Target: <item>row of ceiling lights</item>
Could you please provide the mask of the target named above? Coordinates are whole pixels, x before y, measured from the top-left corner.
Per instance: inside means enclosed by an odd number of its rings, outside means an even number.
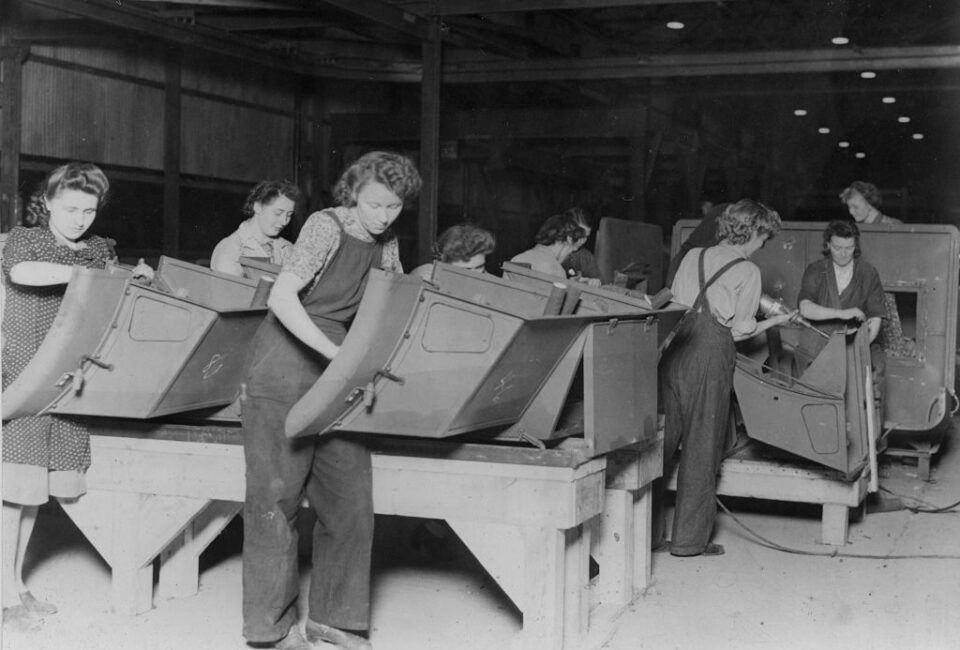
[[[831,43],[838,46],[848,45],[850,41],[846,36],[836,36],[831,39]],[[666,23],[667,28],[673,30],[680,30],[685,28],[685,23],[678,21],[671,21]],[[873,71],[864,71],[860,73],[860,77],[864,79],[874,79],[878,75]],[[897,119],[897,123],[906,124],[911,123],[911,118],[906,115],[900,115]],[[885,104],[892,104],[896,103],[896,98],[892,96],[884,96],[881,101]],[[798,108],[793,111],[795,116],[802,117],[807,115],[807,110],[802,108]],[[827,135],[832,131],[828,127],[822,126],[817,129],[819,134]],[[838,147],[842,149],[846,149],[850,147],[850,142],[845,140],[838,141]],[[915,132],[910,135],[913,140],[922,140],[925,136],[920,132]],[[859,151],[854,154],[856,158],[861,159],[867,157],[864,152]]]

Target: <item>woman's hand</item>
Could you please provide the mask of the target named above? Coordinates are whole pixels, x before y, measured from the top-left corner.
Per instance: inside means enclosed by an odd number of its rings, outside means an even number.
[[[155,276],[155,272],[152,267],[145,263],[144,259],[140,258],[137,265],[133,268],[131,272],[134,278],[152,281]]]
[[[840,318],[847,320],[852,320],[865,321],[866,319],[865,313],[859,308],[854,307],[842,310],[840,310]]]
[[[597,278],[589,278],[579,277],[578,281],[591,287],[598,288],[601,286],[601,279]]]

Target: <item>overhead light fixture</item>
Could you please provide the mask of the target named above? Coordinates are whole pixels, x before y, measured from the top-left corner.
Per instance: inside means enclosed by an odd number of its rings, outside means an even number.
[[[857,152],[856,151],[855,156],[857,159],[864,159],[866,156],[867,155],[863,152]]]
[[[897,119],[898,122],[903,124],[910,123],[912,119],[908,116],[899,116]]]
[[[681,30],[685,28],[685,23],[678,21],[671,21],[665,24],[667,28],[673,30]]]
[[[915,140],[920,140],[924,139],[924,135],[921,133],[913,133],[911,137]]]
[[[838,143],[838,147],[843,148],[848,148],[851,144],[847,141],[839,141]]]
[[[827,127],[819,127],[818,129],[818,133],[823,134],[829,134],[831,130]]]
[[[876,77],[876,72],[870,71],[864,71],[860,73],[860,77],[864,79],[872,79]]]
[[[831,39],[831,43],[835,45],[845,45],[849,43],[849,38],[842,36],[836,36]]]
[[[807,115],[807,111],[805,109],[799,108],[793,111],[794,116],[802,117]]]
[[[884,96],[882,99],[882,103],[887,104],[892,104],[896,102],[896,98],[892,96]]]

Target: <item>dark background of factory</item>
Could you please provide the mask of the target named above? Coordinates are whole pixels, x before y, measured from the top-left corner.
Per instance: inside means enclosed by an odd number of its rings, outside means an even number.
[[[123,262],[171,257],[204,264],[218,241],[236,228],[244,196],[262,178],[289,178],[307,195],[285,236],[292,240],[311,211],[332,204],[331,188],[343,166],[372,148],[402,151],[415,159],[426,183],[418,201],[396,224],[407,269],[429,260],[435,235],[464,219],[494,232],[499,243],[489,269],[528,247],[544,218],[578,204],[594,215],[659,225],[666,255],[673,226],[679,219],[700,218],[700,203],[754,198],[773,206],[785,220],[822,222],[846,216],[837,194],[853,180],[871,181],[883,192],[883,212],[910,224],[960,225],[960,4],[955,0],[242,0],[5,0],[0,5],[0,231],[20,223],[27,198],[44,173],[65,160],[86,160],[104,168],[114,193],[90,232],[117,240]],[[851,530],[846,557],[821,557],[818,513],[755,503],[739,516],[763,542],[721,514],[719,537],[728,547],[727,557],[680,562],[655,554],[653,584],[583,649],[740,648],[952,648],[960,634],[956,518],[922,515],[903,505],[949,504],[960,491],[960,461],[948,434],[934,458],[885,458],[881,476],[891,494]],[[30,580],[58,596],[66,613],[40,637],[4,638],[3,648],[210,649],[241,648],[237,532],[230,529],[207,552],[200,593],[128,619],[109,612],[110,573],[66,517],[53,512],[38,523],[37,544]],[[440,562],[413,549],[396,549],[389,531],[409,532],[402,521],[387,521],[378,534],[374,642],[379,650],[518,647],[519,614],[464,547]],[[778,543],[814,551],[782,554]]]

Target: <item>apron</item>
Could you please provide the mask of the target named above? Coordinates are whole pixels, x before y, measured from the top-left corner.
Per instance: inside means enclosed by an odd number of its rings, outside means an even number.
[[[316,326],[338,346],[342,343],[348,328],[358,309],[371,268],[379,268],[382,255],[382,243],[366,242],[349,235],[335,214],[329,211],[342,231],[340,246],[328,263],[319,282],[312,287],[302,301],[304,308]],[[247,376],[246,393],[251,398],[270,398],[294,403],[310,389],[322,373],[328,362],[322,355],[303,343],[285,328],[272,313],[268,313],[254,338]]]

